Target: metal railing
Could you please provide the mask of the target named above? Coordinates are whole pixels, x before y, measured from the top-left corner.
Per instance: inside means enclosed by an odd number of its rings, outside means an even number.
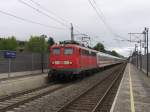
[[[147,60],[148,62],[150,59],[148,60],[147,59],[147,55],[136,55],[137,56],[132,56],[131,59],[131,63],[136,66],[136,67],[142,71],[147,72],[147,71],[148,70],[148,72],[150,72],[150,68],[148,65],[148,69],[147,68]],[[150,53],[148,55],[149,55],[149,59],[150,57]],[[148,64],[149,63],[150,63],[149,61]]]
[[[4,57],[4,51],[0,51],[0,74],[4,73],[8,73],[9,74],[13,72],[18,72],[31,71],[40,70],[42,73],[42,65],[40,64],[43,64],[44,69],[48,69],[49,59],[49,54],[47,53],[45,53],[43,59],[41,59],[41,53],[37,53],[25,52],[17,52],[16,57],[17,58],[9,59]],[[43,62],[40,61],[44,60],[43,61]]]

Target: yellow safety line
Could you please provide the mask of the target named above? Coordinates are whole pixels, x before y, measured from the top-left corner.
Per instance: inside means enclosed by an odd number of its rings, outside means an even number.
[[[133,92],[132,83],[131,74],[130,67],[130,63],[129,66],[129,78],[130,90],[130,98],[131,108],[131,112],[135,112],[134,99]]]

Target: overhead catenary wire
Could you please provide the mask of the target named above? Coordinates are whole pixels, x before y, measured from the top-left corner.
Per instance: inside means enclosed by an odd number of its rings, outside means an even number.
[[[70,27],[64,23],[63,24],[64,21],[62,23],[61,21],[57,19],[52,16],[51,16],[48,14],[42,11],[43,10],[49,13],[51,13],[49,11],[40,4],[39,3],[32,0],[30,0],[30,1],[40,7],[42,10],[41,10],[37,8],[36,8],[30,4],[26,2],[23,0],[18,0],[19,2],[27,6],[41,14],[48,17],[49,18],[57,22],[58,23],[59,23],[64,26],[70,29]],[[79,30],[75,29],[74,29],[76,32],[81,33]],[[59,19],[61,18],[60,16]],[[65,22],[66,21],[68,20],[65,20]],[[56,16],[56,15],[55,14],[55,16]],[[76,25],[75,24],[75,26],[76,26]]]
[[[31,20],[21,17],[15,15],[5,11],[0,10],[0,14],[1,13],[5,15],[10,16],[19,20],[20,20],[30,23],[39,25],[44,27],[56,29],[61,30],[65,30],[65,28],[62,28],[53,26],[47,25],[37,22]]]
[[[58,18],[62,21],[66,23],[72,23],[70,21],[62,17],[57,15],[53,12],[49,10],[43,6],[38,2],[33,0],[28,0],[30,1],[43,10],[48,13],[51,14],[57,18]],[[75,30],[76,32],[81,33],[78,29],[77,31],[78,28],[81,29],[80,27],[74,24]]]
[[[62,18],[62,17],[57,15],[53,12],[49,10],[36,1],[32,0],[30,0],[30,1],[40,8],[48,13],[49,13],[60,19],[62,21],[66,22],[67,23],[71,23],[69,22],[68,22],[69,21],[64,18]]]
[[[71,28],[69,26],[62,22],[53,17],[46,13],[37,8],[36,8],[31,5],[27,3],[22,0],[18,0],[19,2],[29,7],[39,13],[45,16],[58,23],[68,28]]]
[[[35,10],[39,12],[40,11],[40,14],[42,11],[42,14],[44,13],[44,15],[47,16],[50,16],[46,14],[46,15],[45,14],[44,12],[43,12],[44,11],[50,14],[56,17],[57,19],[58,20],[58,19],[66,23],[71,23],[71,22],[57,15],[53,12],[49,10],[43,6],[38,2],[34,0],[28,0],[30,1],[40,8],[40,9],[34,8],[36,7],[34,7],[30,4],[27,3],[22,0],[19,0],[19,2],[20,2]],[[78,33],[82,33],[77,29],[81,29],[79,26],[74,24],[75,29],[74,30]],[[68,26],[66,25],[65,24],[61,22],[63,25]],[[43,11],[40,10],[41,8]],[[56,18],[51,17],[54,19]],[[57,22],[58,22],[59,21],[57,21]]]
[[[106,26],[108,29],[109,31],[110,29],[110,31],[114,36],[121,37],[121,36],[114,32],[110,26],[109,23],[108,25],[104,14],[100,7],[98,5],[96,1],[97,0],[92,0],[95,5],[96,9],[98,10],[99,14],[100,15],[102,20],[103,20],[103,22]]]
[[[102,21],[106,27],[110,32],[112,32],[111,28],[108,27],[110,26],[108,26],[103,18],[96,7],[96,5],[95,7],[91,0],[88,0],[90,4],[100,19],[100,21]]]
[[[64,18],[62,18],[62,17],[57,15],[53,12],[49,10],[43,6],[38,2],[34,0],[28,0],[30,1],[40,8],[48,13],[53,15],[63,21],[67,23],[71,23],[71,22]],[[74,24],[75,29],[76,27],[75,31],[79,33],[82,33],[77,29],[81,29],[79,26]]]
[[[105,25],[106,23],[107,25],[106,20],[105,16],[103,12],[99,7],[96,1],[94,0],[93,0],[93,4],[94,3],[96,8],[97,8],[100,13],[102,18],[105,23]]]
[[[21,17],[15,15],[5,11],[0,10],[0,13],[10,16],[23,21],[30,23],[39,25],[44,27],[56,29],[61,30],[65,30],[66,28],[57,27],[44,24],[42,24],[42,23],[31,20]],[[80,33],[80,31],[76,30],[76,31]],[[23,0],[21,0],[21,1],[22,1]],[[64,26],[64,25],[63,24],[63,26]]]
[[[105,17],[101,9],[96,7],[98,6],[95,0],[93,0],[93,3],[92,0],[88,0],[89,3],[92,7],[98,16],[99,18],[103,23],[110,33],[114,35],[116,37],[125,38],[121,36],[114,32],[112,29],[107,23],[105,19]]]
[[[43,6],[38,2],[34,0],[28,0],[30,1],[43,10],[48,13],[51,14],[62,21],[66,23],[72,23],[70,21],[65,18],[64,18],[60,16],[59,16],[53,12],[49,10]],[[77,29],[82,29],[78,26],[79,25],[73,24],[75,28],[75,31],[79,33],[82,33]]]

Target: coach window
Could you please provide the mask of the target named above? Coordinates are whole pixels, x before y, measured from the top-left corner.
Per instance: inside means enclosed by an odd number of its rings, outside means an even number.
[[[60,48],[53,48],[53,54],[55,55],[59,55],[60,53]]]
[[[80,52],[81,55],[85,55],[83,54],[85,53],[83,49],[81,49]]]
[[[96,56],[96,53],[94,52],[93,51],[91,55],[93,56]]]
[[[69,55],[73,54],[73,48],[64,48],[64,53],[65,55]]]

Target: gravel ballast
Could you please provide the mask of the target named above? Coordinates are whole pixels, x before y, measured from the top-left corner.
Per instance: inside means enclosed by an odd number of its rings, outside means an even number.
[[[48,95],[42,97],[31,102],[27,103],[20,107],[13,110],[15,112],[55,112],[60,109],[63,105],[67,103],[89,88],[90,88],[98,82],[104,78],[108,75],[110,74],[110,69],[108,70],[106,70],[100,73],[98,73],[92,76],[86,78],[80,81],[78,81],[67,87],[54,92]],[[117,67],[112,67],[115,68]]]

